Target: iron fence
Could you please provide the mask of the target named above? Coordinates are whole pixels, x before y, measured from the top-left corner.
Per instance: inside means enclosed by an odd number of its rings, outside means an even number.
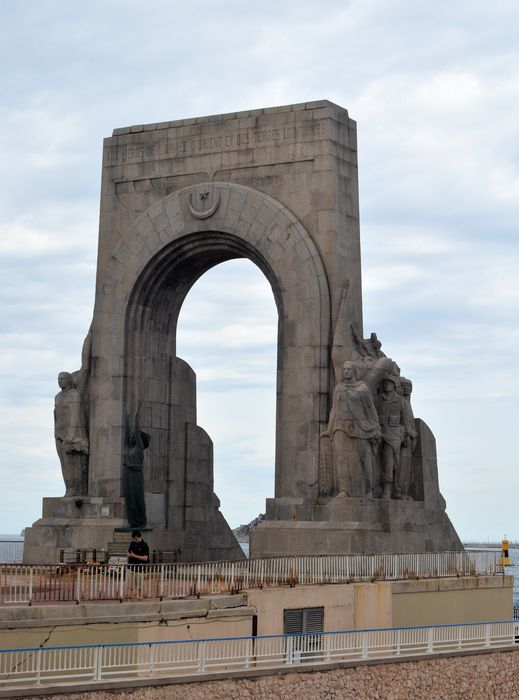
[[[404,658],[408,656],[428,657],[440,653],[456,654],[461,652],[519,647],[519,621],[402,628],[343,631],[322,633],[121,644],[0,650],[0,689],[54,685],[60,685],[192,675],[200,675],[238,671],[248,672],[258,669],[277,669],[308,664],[323,664]]]
[[[409,554],[351,555],[292,557],[280,557],[217,562],[158,564],[135,566],[101,564],[91,565],[34,565],[8,564],[0,565],[0,604],[13,604],[76,601],[179,598],[224,593],[234,593],[244,589],[287,585],[340,583],[483,575],[494,575],[503,572],[497,552],[460,552]]]

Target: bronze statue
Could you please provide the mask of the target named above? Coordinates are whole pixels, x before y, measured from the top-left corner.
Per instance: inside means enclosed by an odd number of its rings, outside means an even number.
[[[144,492],[144,476],[143,472],[144,460],[144,450],[149,446],[150,434],[140,431],[138,423],[138,411],[135,416],[133,430],[131,427],[128,413],[125,408],[124,415],[124,440],[123,463],[123,492],[126,505],[127,517],[130,527],[138,528],[146,526],[147,520]]]
[[[66,489],[65,496],[79,496],[86,495],[88,490],[88,463],[89,445],[87,427],[87,421],[82,394],[77,388],[72,375],[67,372],[61,372],[58,376],[58,384],[62,390],[55,397],[54,419],[55,423],[55,441]]]

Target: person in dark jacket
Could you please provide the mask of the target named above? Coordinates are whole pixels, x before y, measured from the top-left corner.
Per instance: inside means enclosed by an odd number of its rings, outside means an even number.
[[[134,530],[132,534],[127,556],[128,556],[128,564],[145,564],[149,562],[149,547],[143,538],[140,530]]]
[[[128,597],[143,598],[145,593],[145,572],[146,566],[149,562],[149,547],[143,538],[140,530],[134,530],[128,550],[127,557],[128,562],[126,584]]]

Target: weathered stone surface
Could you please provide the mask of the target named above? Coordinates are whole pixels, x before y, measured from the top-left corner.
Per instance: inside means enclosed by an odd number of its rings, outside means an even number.
[[[88,408],[90,441],[88,498],[99,498],[112,512],[112,525],[119,528],[122,490],[123,407],[133,415],[139,409],[140,426],[152,436],[143,467],[145,502],[153,505],[153,529],[157,548],[178,552],[182,560],[241,557],[241,551],[220,512],[213,488],[211,440],[197,423],[195,373],[176,355],[175,338],[178,315],[189,289],[201,275],[215,265],[233,258],[249,258],[263,271],[272,288],[279,316],[275,499],[267,508],[267,521],[256,529],[251,542],[251,554],[439,549],[460,544],[444,512],[444,503],[438,491],[433,438],[421,424],[414,431],[408,414],[405,421],[398,366],[382,354],[376,335],[363,341],[357,170],[356,126],[344,109],[325,101],[285,107],[118,129],[104,143],[97,283],[93,323],[82,367],[88,369]],[[395,386],[402,417],[397,420],[390,410],[379,429],[373,425],[366,445],[347,443],[350,457],[341,464],[343,448],[330,446],[322,435],[328,425],[333,394],[344,361],[354,362],[359,381],[366,383],[376,406],[383,376]],[[67,537],[59,529],[63,524],[47,516],[33,527],[28,539],[43,544],[37,529],[57,527],[52,552],[64,541],[79,541],[87,512],[76,520],[67,512]],[[364,494],[372,497],[363,510],[331,502],[338,497],[355,500]],[[404,488],[404,505],[392,503]],[[383,494],[391,504],[384,506],[378,498]]]

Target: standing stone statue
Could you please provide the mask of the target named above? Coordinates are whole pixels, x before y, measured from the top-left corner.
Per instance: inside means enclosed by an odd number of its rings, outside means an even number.
[[[339,495],[354,497],[372,496],[373,486],[373,466],[374,450],[380,437],[379,420],[372,396],[366,384],[357,380],[355,363],[348,361],[343,364],[343,380],[335,387],[328,427],[324,434],[329,436],[331,440],[334,472],[335,492]]]
[[[58,376],[58,384],[61,390],[55,397],[55,407],[54,412],[56,449],[59,457],[66,489],[65,496],[79,496],[86,495],[88,491],[88,462],[89,446],[86,414],[81,392],[77,389],[72,375],[67,372],[61,372]]]
[[[144,527],[147,522],[144,488],[144,450],[149,446],[150,435],[140,430],[138,423],[138,414],[135,415],[133,430],[131,429],[128,413],[125,408],[124,415],[124,441],[123,464],[123,491],[126,507],[128,523],[133,528]]]
[[[412,390],[412,381],[401,376],[400,383],[402,394],[404,400],[402,404],[404,429],[405,429],[404,439],[400,453],[400,463],[398,471],[395,478],[395,490],[397,495],[406,500],[411,499],[410,492],[412,477],[412,454],[416,448],[417,440],[417,432],[415,426],[414,417],[410,401]]]
[[[376,407],[381,428],[382,446],[381,452],[382,468],[381,478],[383,499],[389,499],[393,497],[401,497],[395,486],[395,477],[400,468],[401,460],[401,449],[405,436],[403,398],[396,393],[396,378],[392,376],[387,376],[382,379],[380,388],[376,398]]]

